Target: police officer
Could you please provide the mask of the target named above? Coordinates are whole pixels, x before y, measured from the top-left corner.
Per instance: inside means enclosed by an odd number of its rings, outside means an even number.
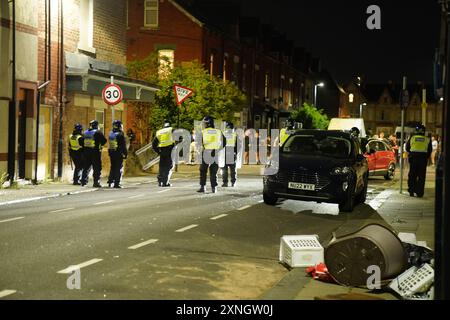
[[[293,119],[292,118],[288,118],[285,123],[285,127],[280,130],[280,146],[286,141],[294,129],[295,123]]]
[[[170,187],[171,185],[169,181],[172,173],[173,165],[172,156],[171,158],[172,151],[175,145],[172,134],[173,130],[169,121],[165,121],[163,128],[157,131],[155,138],[153,139],[152,146],[153,150],[160,156],[159,166],[158,181],[158,185],[161,187]]]
[[[423,197],[426,174],[427,161],[432,151],[432,147],[430,139],[425,136],[425,127],[421,124],[415,128],[416,130],[415,134],[411,136],[407,143],[405,148],[408,153],[409,162],[410,168],[408,178],[408,191],[410,196],[414,196],[414,192],[419,197]]]
[[[202,162],[200,165],[200,189],[196,191],[200,193],[205,193],[205,188],[207,177],[207,172],[209,167],[211,187],[212,193],[217,193],[217,173],[219,168],[216,155],[221,148],[226,144],[226,139],[221,130],[214,128],[214,119],[210,116],[204,116],[203,123],[205,127],[202,131],[202,142],[204,151],[203,152]],[[209,159],[205,159],[206,155]]]
[[[83,171],[81,184],[84,186],[88,183],[88,177],[92,166],[93,169],[93,178],[94,180],[93,187],[101,187],[100,182],[101,171],[102,167],[101,156],[101,148],[105,145],[107,141],[105,137],[98,127],[98,120],[91,120],[89,129],[84,132],[84,155],[85,163]]]
[[[236,156],[238,152],[237,147],[237,136],[234,130],[234,126],[232,122],[226,122],[226,129],[224,135],[226,139],[225,154],[225,162],[224,167],[221,168],[222,172],[222,178],[223,182],[222,187],[228,187],[228,169],[229,167],[231,182],[231,186],[234,187],[237,179],[236,164]]]
[[[111,165],[110,170],[108,181],[108,186],[114,185],[114,188],[122,188],[120,184],[122,173],[123,164],[123,160],[127,158],[127,149],[126,142],[122,126],[122,122],[116,119],[113,123],[113,128],[109,135],[109,149],[108,151]]]
[[[74,167],[73,180],[73,185],[80,185],[80,182],[84,164],[83,157],[83,153],[84,139],[83,135],[82,130],[83,129],[81,124],[77,123],[74,127],[73,133],[69,136],[69,153],[71,160],[74,164],[75,168]]]

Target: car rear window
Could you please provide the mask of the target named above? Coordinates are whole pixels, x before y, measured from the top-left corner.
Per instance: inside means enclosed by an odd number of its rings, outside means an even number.
[[[351,153],[351,144],[350,140],[344,138],[331,136],[298,135],[290,137],[283,146],[282,152],[290,154],[317,155],[338,158],[348,158]]]

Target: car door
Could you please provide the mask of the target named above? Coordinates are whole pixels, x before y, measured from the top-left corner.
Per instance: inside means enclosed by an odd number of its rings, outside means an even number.
[[[388,166],[389,166],[390,160],[388,152],[387,147],[382,141],[376,141],[376,148],[377,152],[375,153],[376,157],[376,171],[378,172],[382,172],[383,170],[387,170]]]

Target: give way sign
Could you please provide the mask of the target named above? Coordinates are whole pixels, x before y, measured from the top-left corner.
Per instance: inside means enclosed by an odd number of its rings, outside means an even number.
[[[174,85],[173,89],[174,89],[175,96],[177,101],[177,105],[181,105],[181,103],[187,99],[187,98],[193,94],[193,90],[189,88],[178,85]]]
[[[104,88],[102,92],[102,96],[105,103],[109,105],[115,105],[121,102],[123,98],[123,94],[122,90],[118,85],[114,84],[109,84],[104,87]]]

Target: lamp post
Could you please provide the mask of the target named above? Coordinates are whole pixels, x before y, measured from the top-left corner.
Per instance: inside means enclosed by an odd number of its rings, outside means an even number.
[[[317,106],[317,87],[324,87],[324,83],[322,81],[321,83],[315,84],[314,87],[314,106],[318,107]]]
[[[362,114],[363,115],[362,111],[363,113],[363,106],[366,106],[367,104],[368,103],[363,103],[361,104],[360,105],[360,118],[363,118]]]

